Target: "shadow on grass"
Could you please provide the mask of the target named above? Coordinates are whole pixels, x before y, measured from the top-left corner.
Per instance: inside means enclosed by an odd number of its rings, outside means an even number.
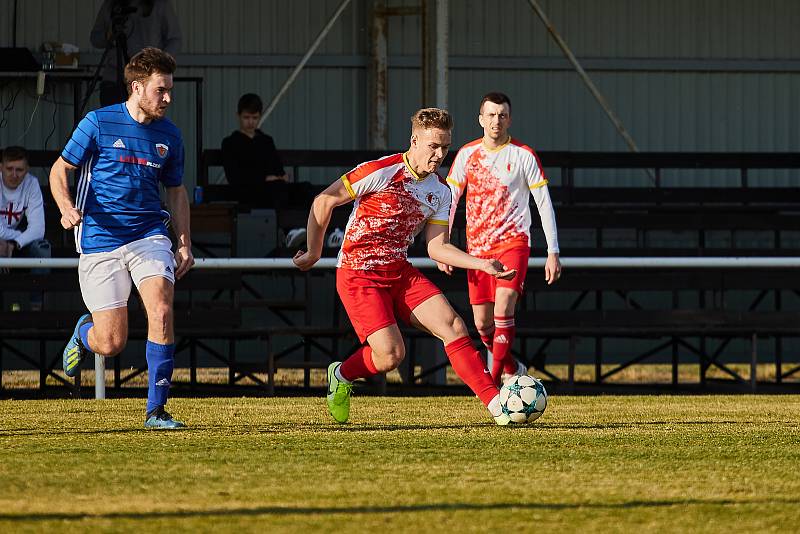
[[[17,436],[83,435],[93,435],[139,433],[153,434],[196,433],[205,433],[209,432],[220,433],[247,433],[270,434],[296,432],[300,431],[309,432],[374,432],[378,431],[391,432],[404,431],[461,430],[475,426],[480,427],[490,425],[490,423],[448,425],[424,424],[415,424],[401,425],[397,424],[377,425],[360,425],[349,424],[333,425],[326,423],[321,425],[289,423],[277,423],[266,426],[260,425],[194,426],[178,430],[150,430],[143,428],[98,429],[68,429],[52,430],[44,429],[38,430],[29,428],[9,429],[0,429],[0,435]]]
[[[734,425],[738,426],[753,425],[763,425],[778,424],[783,425],[796,426],[797,422],[789,421],[741,421],[725,420],[719,421],[709,420],[705,421],[701,420],[688,421],[675,420],[671,421],[635,421],[615,423],[558,423],[554,424],[542,422],[529,425],[522,425],[528,427],[538,427],[551,430],[565,430],[586,429],[593,430],[629,428],[640,426],[696,426],[719,425]]]
[[[490,421],[476,423],[454,424],[347,424],[276,423],[265,426],[231,424],[223,426],[210,426],[200,425],[178,430],[153,430],[140,427],[112,429],[62,429],[58,430],[22,428],[0,429],[0,436],[98,435],[152,433],[232,433],[280,434],[300,431],[320,433],[333,432],[391,432],[445,430],[464,430],[472,428],[491,428],[496,427]],[[529,430],[541,431],[550,430],[589,430],[630,429],[639,426],[656,426],[759,425],[776,424],[794,426],[798,423],[787,421],[741,421],[725,420],[721,421],[705,420],[677,421],[637,421],[614,423],[554,423],[540,422],[522,425],[510,425],[501,430],[511,432]]]
[[[38,436],[61,435],[94,435],[117,434],[145,433],[158,432],[175,432],[175,430],[166,431],[164,430],[150,430],[143,428],[96,429],[75,429],[53,430],[46,429],[38,430],[29,428],[19,429],[4,429],[0,430],[0,436],[6,435],[13,436]]]
[[[143,520],[202,517],[267,516],[310,515],[375,514],[390,514],[394,513],[478,511],[504,509],[525,510],[618,510],[644,508],[663,508],[693,506],[722,506],[759,505],[800,505],[800,499],[745,499],[739,500],[727,499],[658,500],[650,501],[638,500],[615,503],[440,503],[385,506],[317,507],[310,506],[290,507],[269,506],[248,508],[133,512],[91,513],[21,513],[16,514],[0,513],[0,520],[20,522],[35,521],[117,520],[122,519]]]

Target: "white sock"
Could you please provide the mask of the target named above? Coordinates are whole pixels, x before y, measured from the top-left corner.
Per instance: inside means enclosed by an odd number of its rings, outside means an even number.
[[[352,381],[346,379],[342,376],[340,371],[341,369],[341,364],[335,368],[334,374],[337,379],[347,384],[352,384]]]
[[[489,410],[493,417],[496,417],[502,414],[502,407],[500,402],[500,398],[499,394],[495,395],[486,408]]]

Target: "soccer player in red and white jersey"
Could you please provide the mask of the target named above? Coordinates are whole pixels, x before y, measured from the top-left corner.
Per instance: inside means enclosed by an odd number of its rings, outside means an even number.
[[[342,363],[334,362],[329,366],[327,404],[333,418],[342,423],[348,421],[352,381],[396,369],[405,357],[404,341],[395,317],[433,334],[444,342],[446,353],[455,371],[487,407],[497,423],[503,425],[509,422],[500,405],[498,390],[468,334],[466,326],[437,287],[407,261],[407,250],[415,235],[424,231],[429,256],[437,262],[481,272],[493,278],[512,279],[516,271],[506,269],[499,261],[489,258],[479,259],[469,255],[449,243],[448,220],[451,196],[449,189],[436,172],[451,144],[452,119],[445,110],[425,107],[412,115],[412,134],[408,151],[361,164],[343,176],[314,199],[307,226],[308,251],[299,251],[292,260],[302,270],[309,270],[320,259],[324,235],[334,208],[351,201],[355,202],[345,233],[337,264],[337,290],[357,335],[364,345]]]
[[[517,276],[510,280],[500,280],[475,270],[468,271],[468,287],[476,328],[492,357],[491,368],[492,377],[499,385],[502,375],[527,373],[525,366],[509,355],[515,335],[514,313],[517,302],[523,291],[531,245],[529,195],[532,195],[538,210],[547,243],[548,256],[545,266],[545,279],[549,285],[559,279],[561,272],[556,222],[545,175],[535,152],[528,146],[511,137],[508,131],[511,124],[511,102],[506,94],[491,92],[482,99],[479,110],[479,123],[484,129],[483,137],[464,145],[457,154],[447,180],[453,195],[449,220],[451,228],[459,199],[466,190],[466,217],[467,251],[475,257],[496,258],[509,267],[517,270]],[[449,273],[449,266],[440,264],[438,268]]]

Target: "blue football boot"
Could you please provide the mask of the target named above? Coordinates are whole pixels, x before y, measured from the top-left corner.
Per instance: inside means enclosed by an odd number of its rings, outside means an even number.
[[[91,315],[87,313],[80,317],[76,325],[72,336],[68,342],[63,352],[63,370],[68,377],[73,377],[77,375],[81,365],[84,360],[91,352],[83,344],[80,337],[80,327],[92,320]]]
[[[144,426],[148,429],[163,429],[167,430],[185,428],[186,426],[184,423],[177,421],[167,412],[165,410],[163,406],[159,406],[159,407],[147,414]]]

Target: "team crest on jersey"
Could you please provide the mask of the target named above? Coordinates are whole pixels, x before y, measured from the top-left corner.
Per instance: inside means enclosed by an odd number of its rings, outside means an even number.
[[[434,211],[437,210],[440,204],[440,198],[436,194],[432,192],[428,192],[425,197],[426,204],[431,207]]]
[[[155,144],[158,155],[162,158],[165,158],[168,152],[169,148],[167,145],[159,143]]]

